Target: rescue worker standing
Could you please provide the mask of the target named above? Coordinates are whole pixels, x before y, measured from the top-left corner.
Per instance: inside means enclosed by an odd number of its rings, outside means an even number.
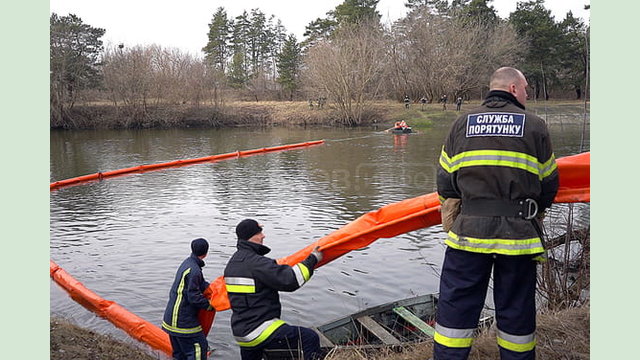
[[[518,69],[504,67],[495,71],[491,78],[490,91],[481,107],[464,114],[454,122],[442,149],[437,180],[438,192],[443,202],[443,220],[451,216],[451,212],[460,212],[451,225],[443,223],[443,227],[448,231],[447,245],[440,283],[440,292],[436,320],[434,359],[467,359],[484,302],[490,277],[493,269],[493,289],[497,326],[497,338],[501,359],[534,359],[536,318],[535,307],[536,261],[544,252],[539,220],[536,215],[550,207],[558,189],[558,173],[547,128],[542,119],[525,110],[527,80]]]
[[[270,252],[269,248],[263,245],[264,235],[261,227],[254,219],[245,219],[236,226],[237,250],[228,262],[224,272],[225,283],[232,310],[231,323],[232,332],[240,347],[242,360],[262,359],[263,349],[301,349],[305,360],[318,358],[320,352],[319,337],[312,329],[288,325],[281,318],[281,305],[278,291],[295,291],[309,280],[317,263],[322,260],[322,254],[317,248],[303,261],[293,266],[277,264],[275,260],[263,256]]]
[[[183,261],[178,269],[169,295],[169,300],[164,315],[162,327],[169,335],[173,353],[173,359],[180,360],[207,360],[208,344],[198,318],[199,309],[213,310],[203,293],[208,288],[209,283],[205,281],[202,272],[202,268],[205,264],[203,260],[207,255],[209,246],[208,242],[201,237],[191,242],[191,255]]]

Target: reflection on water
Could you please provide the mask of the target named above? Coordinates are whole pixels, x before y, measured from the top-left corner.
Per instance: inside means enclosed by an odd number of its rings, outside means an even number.
[[[57,190],[51,193],[50,212],[51,258],[90,289],[156,324],[160,323],[176,267],[188,254],[190,241],[197,237],[206,237],[212,246],[203,270],[208,281],[222,274],[226,262],[235,250],[235,225],[244,218],[253,217],[265,225],[265,244],[273,249],[269,256],[276,258],[288,255],[366,213],[387,204],[434,191],[437,159],[449,124],[440,124],[423,133],[396,136],[368,129],[267,129],[99,131],[51,132],[51,181],[133,166],[320,139],[326,139],[325,145],[303,149],[131,175]],[[294,294],[282,293],[283,319],[294,324],[312,326],[373,305],[411,296],[437,291],[439,270],[444,250],[442,229],[437,226],[389,239],[381,239],[366,248],[352,252],[319,269],[311,282]],[[51,289],[51,312],[73,319],[82,325],[126,339],[120,330],[77,305],[53,283]],[[220,359],[237,358],[238,351],[229,329],[230,311],[218,313],[209,339]],[[582,126],[562,124],[550,126],[557,157],[576,153],[580,143]]]

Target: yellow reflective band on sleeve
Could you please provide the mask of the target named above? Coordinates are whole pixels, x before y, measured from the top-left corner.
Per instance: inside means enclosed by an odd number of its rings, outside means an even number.
[[[256,293],[255,286],[255,281],[253,278],[245,277],[224,277],[225,285],[227,292],[232,293]]]
[[[543,179],[549,176],[557,169],[557,165],[555,161],[555,156],[556,155],[552,154],[549,160],[540,166],[540,171],[541,173],[540,178]]]
[[[177,329],[178,319],[178,315],[183,296],[183,292],[185,287],[185,280],[186,276],[190,273],[191,269],[190,267],[183,272],[179,285],[177,289],[177,296],[176,300],[174,304],[172,316],[172,322],[171,326]]]
[[[228,293],[255,293],[255,286],[253,285],[232,285],[226,284],[225,286]]]
[[[474,339],[472,338],[453,338],[445,336],[436,331],[434,337],[434,341],[444,346],[454,348],[464,348],[471,347]]]
[[[253,331],[248,335],[244,337],[235,337],[238,344],[242,347],[254,347],[260,344],[266,340],[281,326],[286,323],[282,320],[278,319],[276,320],[270,320],[264,323]]]
[[[451,160],[448,155],[445,151],[443,145],[441,152],[440,159],[439,157],[439,162],[442,168],[446,171],[450,173],[454,171],[451,170]]]
[[[543,253],[544,249],[541,241],[539,237],[524,239],[482,239],[463,236],[459,236],[452,231],[449,231],[445,244],[453,248],[466,251],[481,253],[490,253],[508,255],[530,255]]]
[[[304,264],[300,263],[297,264],[297,265],[300,269],[304,278],[305,282],[309,280],[311,276],[310,273],[309,269]]]

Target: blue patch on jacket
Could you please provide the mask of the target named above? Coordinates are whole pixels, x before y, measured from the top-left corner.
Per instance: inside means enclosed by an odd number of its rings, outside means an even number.
[[[495,112],[491,113],[469,114],[467,120],[466,133],[466,137],[489,136],[521,137],[524,135],[525,121],[525,114],[513,113],[499,113]]]

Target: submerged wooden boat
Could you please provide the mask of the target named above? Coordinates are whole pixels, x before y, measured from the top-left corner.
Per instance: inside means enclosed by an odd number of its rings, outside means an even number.
[[[435,332],[435,318],[438,299],[437,294],[427,294],[380,305],[337,319],[323,325],[311,328],[319,334],[321,347],[324,353],[328,353],[331,349],[336,348],[354,347],[360,350],[376,350],[384,347],[389,348],[399,347],[406,344],[419,342],[433,337]],[[264,359],[302,359],[301,354],[290,350],[276,349],[265,351]],[[494,318],[486,311],[482,312],[479,328],[490,325]]]
[[[408,342],[415,342],[429,337],[433,337],[437,302],[437,294],[428,294],[376,306],[344,317],[314,328],[319,333],[322,347],[348,346],[397,345]]]
[[[391,346],[422,341],[428,338],[433,338],[435,331],[435,318],[438,299],[437,294],[427,294],[372,307],[367,309],[314,328],[319,333],[322,347],[331,348],[338,346],[351,346],[368,347]],[[492,321],[492,317],[487,312],[483,312],[480,321],[481,326],[485,326]]]

